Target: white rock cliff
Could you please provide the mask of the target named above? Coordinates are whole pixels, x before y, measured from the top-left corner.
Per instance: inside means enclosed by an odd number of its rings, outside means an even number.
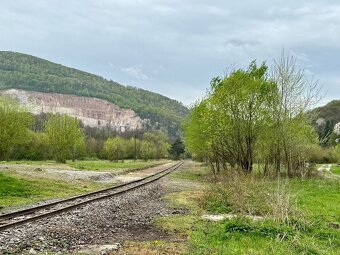
[[[9,89],[0,91],[0,95],[7,95],[17,99],[20,103],[22,105],[28,108],[33,114],[48,113],[54,113],[67,114],[82,121],[85,126],[95,127],[99,128],[104,127],[109,127],[112,129],[123,132],[130,130],[142,129],[149,121],[146,119],[141,119],[133,110],[121,108],[105,100],[95,98],[53,93],[46,93],[13,89]]]

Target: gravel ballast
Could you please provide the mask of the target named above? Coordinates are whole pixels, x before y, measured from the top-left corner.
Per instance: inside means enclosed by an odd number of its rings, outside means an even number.
[[[152,223],[154,218],[158,216],[165,216],[174,213],[173,209],[167,207],[160,197],[167,192],[166,177],[164,179],[113,198],[95,202],[72,211],[49,218],[17,227],[8,231],[0,232],[0,254],[67,254],[86,250],[90,247],[96,247],[106,245],[117,247],[126,240],[143,241],[163,239],[171,238],[167,233],[154,227]]]

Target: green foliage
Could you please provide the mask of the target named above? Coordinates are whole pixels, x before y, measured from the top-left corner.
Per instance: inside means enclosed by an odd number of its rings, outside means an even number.
[[[26,140],[28,129],[32,122],[32,115],[23,108],[15,100],[8,97],[0,97],[0,159],[4,160],[8,160],[14,146],[24,143]]]
[[[283,56],[280,63],[275,65],[273,75],[269,77],[265,63],[259,66],[253,61],[247,70],[235,70],[224,78],[213,78],[210,91],[203,100],[195,105],[188,119],[184,124],[185,142],[190,153],[196,158],[209,162],[215,174],[232,167],[243,170],[248,173],[252,172],[254,163],[264,164],[264,173],[280,175],[282,167],[288,176],[298,175],[303,176],[312,174],[304,167],[304,163],[309,157],[310,147],[317,144],[317,137],[313,127],[309,123],[309,116],[305,113],[311,99],[303,97],[310,92],[302,74],[299,70],[295,70],[295,61]]]
[[[292,227],[285,225],[278,225],[270,221],[262,222],[257,224],[254,221],[243,218],[237,218],[233,220],[226,221],[225,226],[225,234],[226,238],[230,238],[235,237],[235,234],[250,235],[255,235],[263,237],[274,238],[278,238],[282,240],[285,240],[293,238],[295,233],[294,229]]]
[[[115,137],[117,138],[110,138],[105,142],[104,147],[105,154],[106,154],[108,159],[111,161],[119,162],[117,161],[119,160],[123,160],[126,156],[126,151],[127,145],[126,147],[126,142],[123,138],[119,137]]]
[[[27,135],[25,141],[21,144],[16,146],[11,155],[11,159],[22,160],[22,159],[29,160],[43,160],[52,159],[53,157],[52,149],[48,142],[48,141],[47,137],[45,133],[29,131],[28,130]]]
[[[159,131],[158,132],[150,133],[144,133],[143,137],[143,141],[149,142],[151,147],[154,147],[151,151],[150,148],[146,149],[149,145],[144,144],[144,146],[143,150],[149,150],[149,152],[145,151],[143,155],[146,156],[148,153],[149,155],[150,156],[154,154],[154,159],[155,158],[158,159],[164,158],[167,156],[167,152],[169,147],[169,145],[167,141],[168,139],[166,135],[163,132]],[[142,142],[141,147],[142,149],[143,144]],[[153,150],[156,152],[151,152]],[[148,157],[149,158],[153,158],[153,157]]]
[[[212,158],[213,154],[212,150],[213,133],[213,129],[216,125],[217,120],[213,118],[211,112],[208,107],[208,103],[206,99],[202,101],[197,103],[192,109],[190,115],[183,124],[185,144],[186,148],[192,153],[193,158],[202,160],[206,158]]]
[[[140,157],[146,161],[148,160],[156,157],[156,153],[157,153],[156,149],[153,143],[149,141],[142,141],[140,151]]]
[[[50,117],[46,123],[45,128],[46,135],[49,143],[52,148],[55,159],[58,162],[65,163],[67,158],[68,160],[72,155],[74,160],[76,151],[83,147],[84,141],[84,136],[83,132],[79,127],[79,122],[74,118],[70,117],[66,115],[55,115]]]
[[[169,145],[167,142],[167,136],[163,132],[158,131],[151,133],[152,132],[144,133],[142,138],[136,138],[138,137],[130,138],[125,138],[121,137],[109,138],[105,143],[103,149],[103,156],[111,161],[116,161],[126,159],[134,159],[141,158],[145,160],[152,159],[159,159],[166,158]]]
[[[328,230],[315,228],[309,231],[300,230],[293,226],[289,226],[282,224],[278,224],[269,220],[263,221],[253,221],[242,218],[237,218],[215,223],[197,222],[190,228],[195,229],[189,233],[190,251],[188,254],[212,254],[225,255],[233,254],[237,255],[242,254],[296,254],[318,254],[323,255],[334,254],[338,254],[339,241],[338,240],[339,236],[335,230]]]
[[[270,110],[277,96],[277,92],[275,84],[267,79],[267,66],[263,64],[259,67],[253,61],[247,70],[236,70],[223,79],[213,79],[211,86],[211,91],[207,98],[202,102],[193,110],[189,120],[185,127],[185,132],[187,139],[187,145],[191,152],[197,155],[203,154],[210,150],[213,151],[204,157],[211,157],[214,155],[214,161],[218,155],[224,153],[223,157],[228,159],[230,164],[237,164],[246,171],[251,172],[255,150],[255,146],[261,135],[268,124],[271,114]]]
[[[159,125],[167,130],[170,137],[179,137],[179,132],[180,122],[188,113],[188,109],[179,102],[149,91],[129,86],[124,86],[95,75],[57,64],[35,57],[19,53],[9,52],[0,52],[0,89],[16,88],[50,93],[54,92],[59,93],[101,98],[113,103],[121,107],[133,109],[143,118],[151,119],[153,127]]]
[[[172,158],[176,160],[180,158],[181,154],[182,156],[185,151],[185,147],[184,144],[181,139],[178,138],[171,146],[169,149],[169,153]]]
[[[331,163],[335,163],[340,162],[340,151],[337,149],[332,147],[328,148],[324,148],[319,146],[311,146],[309,150],[309,157],[308,161],[312,163],[327,164]]]

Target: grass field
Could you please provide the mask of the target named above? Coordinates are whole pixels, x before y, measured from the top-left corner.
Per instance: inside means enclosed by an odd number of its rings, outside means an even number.
[[[104,187],[104,185],[96,183],[76,180],[72,181],[58,181],[49,179],[28,177],[8,172],[0,172],[0,209],[4,207],[31,203],[48,199],[68,197],[74,195],[98,189]]]
[[[340,166],[334,165],[331,166],[331,171],[332,173],[340,175]]]
[[[165,197],[171,207],[189,208],[191,212],[187,215],[175,215],[168,217],[161,217],[155,222],[158,226],[174,233],[181,237],[187,237],[188,242],[184,254],[211,255],[216,254],[297,254],[339,254],[340,246],[340,232],[338,228],[340,221],[340,184],[338,180],[324,179],[290,179],[287,184],[288,189],[287,193],[289,202],[292,212],[289,213],[289,220],[277,220],[268,216],[261,220],[254,220],[246,218],[242,214],[232,211],[233,205],[229,206],[218,205],[222,200],[217,196],[229,196],[228,193],[215,194],[215,201],[210,201],[219,211],[208,211],[201,205],[206,205],[204,199],[214,200],[214,196],[206,196],[210,189],[197,186],[197,188],[173,193]],[[179,180],[191,183],[205,183],[210,171],[196,163],[185,167],[182,172],[171,176],[175,180]],[[203,213],[218,214],[222,208],[229,213],[235,214],[235,218],[215,222],[201,219]],[[246,193],[252,195],[248,199],[256,206],[262,208],[265,201],[256,198],[257,191]],[[276,181],[268,181],[268,186],[273,187],[271,192],[275,194]],[[279,203],[273,206],[279,207]]]

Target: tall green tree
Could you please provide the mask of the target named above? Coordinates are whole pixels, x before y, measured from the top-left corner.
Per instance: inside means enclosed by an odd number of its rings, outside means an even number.
[[[120,137],[116,137],[114,138],[110,138],[105,142],[103,150],[104,150],[104,153],[110,161],[113,161],[118,162],[118,160],[124,160],[125,156],[126,158],[127,146],[127,141]]]
[[[56,162],[66,163],[66,159],[70,158],[76,154],[77,148],[83,147],[84,141],[84,135],[82,130],[79,126],[79,121],[76,119],[66,115],[54,115],[49,118],[45,125],[45,130],[49,144],[51,145]]]
[[[168,138],[164,132],[158,131],[156,132],[151,133],[149,132],[144,134],[143,136],[143,140],[148,142],[152,144],[155,148],[155,153],[154,158],[158,159],[165,158],[167,155],[168,149],[170,146],[168,142],[167,143]]]
[[[52,159],[53,157],[51,147],[48,143],[48,141],[45,133],[30,131],[29,129],[27,136],[25,136],[24,143],[19,145],[16,145],[11,155],[11,158],[15,159],[38,160],[43,160]]]
[[[309,148],[317,142],[315,131],[309,123],[309,117],[306,113],[313,102],[317,93],[316,83],[306,81],[302,72],[296,69],[294,59],[284,57],[277,62],[271,76],[268,75],[268,67],[264,64],[259,66],[253,61],[247,70],[237,70],[230,73],[224,78],[214,78],[211,83],[211,89],[205,98],[194,106],[190,116],[184,125],[186,146],[193,156],[199,156],[210,162],[215,173],[218,173],[220,168],[226,169],[230,166],[242,169],[247,173],[252,172],[254,161],[265,166],[265,173],[272,171],[280,175],[283,167],[288,176],[305,173],[304,161],[308,158]]]
[[[180,139],[176,139],[176,140],[171,146],[169,149],[169,153],[172,158],[177,160],[178,159],[179,159],[181,155],[185,152],[185,147],[183,141]]]
[[[217,172],[220,167],[220,163],[229,162],[230,164],[238,166],[247,172],[251,172],[255,156],[255,147],[263,131],[263,129],[271,121],[270,116],[271,110],[277,93],[275,84],[267,79],[267,66],[264,64],[257,66],[253,61],[247,70],[236,70],[223,79],[219,78],[213,79],[211,86],[211,91],[207,98],[196,107],[193,111],[189,125],[186,125],[186,134],[189,136],[187,140],[189,148],[193,148],[198,152],[205,153],[206,149],[210,146],[210,152],[206,154],[216,162]]]
[[[9,157],[14,146],[24,143],[28,134],[28,129],[32,123],[32,116],[25,108],[21,107],[19,103],[13,99],[5,96],[0,97],[0,160],[9,160]]]
[[[155,158],[156,154],[157,151],[154,143],[147,141],[142,141],[140,151],[140,157],[146,161],[150,159]]]

